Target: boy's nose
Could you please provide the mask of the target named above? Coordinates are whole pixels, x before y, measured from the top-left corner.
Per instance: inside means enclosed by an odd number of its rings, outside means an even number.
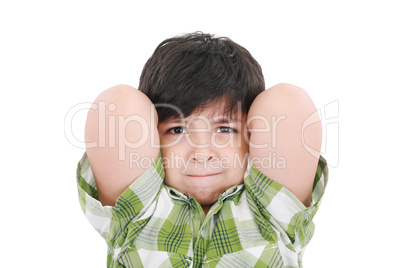
[[[195,161],[196,162],[206,162],[212,160],[214,157],[215,156],[211,153],[205,152],[193,152],[191,156],[191,160]]]
[[[188,143],[191,148],[191,154],[190,158],[194,161],[200,162],[204,162],[212,159],[216,156],[213,148],[211,145],[211,133],[203,133],[197,132],[199,133],[191,133],[191,135],[189,135],[189,139]]]
[[[198,149],[202,149],[207,148],[211,146],[211,139],[212,135],[210,132],[204,131],[193,131],[189,133],[191,134],[187,136],[188,138],[187,140],[190,146],[195,148]]]

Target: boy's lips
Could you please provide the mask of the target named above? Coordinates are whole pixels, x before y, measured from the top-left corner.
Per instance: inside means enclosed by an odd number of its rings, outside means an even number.
[[[197,178],[208,177],[218,175],[222,173],[223,172],[219,172],[217,173],[198,174],[184,174],[187,176]]]

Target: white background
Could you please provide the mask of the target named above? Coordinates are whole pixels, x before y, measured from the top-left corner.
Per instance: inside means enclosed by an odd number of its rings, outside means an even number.
[[[401,177],[400,166],[401,134],[401,109],[402,71],[401,8],[396,1],[140,1],[2,1],[0,5],[0,45],[1,185],[0,189],[1,207],[1,267],[106,267],[106,246],[102,239],[87,222],[78,203],[75,180],[76,165],[84,150],[76,147],[82,145],[85,111],[75,110],[74,118],[68,117],[66,130],[69,138],[65,137],[65,118],[71,108],[80,103],[92,102],[99,92],[114,85],[123,83],[137,87],[142,67],[155,48],[163,39],[186,32],[201,31],[226,36],[247,48],[260,63],[264,72],[267,88],[279,82],[288,82],[306,89],[322,112],[326,112],[323,122],[326,130],[324,153],[330,165],[330,180],[322,206],[315,217],[316,233],[305,254],[304,268],[355,267],[401,267],[400,249]]]

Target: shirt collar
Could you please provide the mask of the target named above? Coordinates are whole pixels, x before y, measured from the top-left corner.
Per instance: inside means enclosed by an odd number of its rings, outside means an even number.
[[[169,195],[172,199],[184,201],[188,202],[191,197],[187,195],[184,194],[178,190],[172,187],[165,185],[166,188]],[[244,186],[243,182],[242,184],[239,185],[235,185],[225,191],[220,195],[219,200],[223,200],[222,201],[227,198],[234,195],[242,190]]]

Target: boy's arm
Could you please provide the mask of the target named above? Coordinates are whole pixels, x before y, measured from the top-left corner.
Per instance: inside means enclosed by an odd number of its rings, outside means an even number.
[[[97,97],[88,113],[85,129],[85,138],[87,149],[87,155],[96,181],[98,192],[98,198],[102,205],[114,206],[117,199],[148,167],[148,164],[152,164],[159,154],[159,137],[157,129],[158,117],[154,106],[146,95],[132,87],[125,85],[118,85],[103,92]],[[147,163],[147,166],[142,166],[138,163]],[[141,159],[148,158],[147,161],[138,161]]]
[[[250,133],[250,156],[257,169],[265,175],[290,190],[305,206],[309,206],[311,198],[312,189],[319,159],[322,140],[322,131],[321,122],[316,108],[314,104],[307,93],[302,89],[289,84],[279,84],[258,95],[251,107],[248,116],[248,126]]]

